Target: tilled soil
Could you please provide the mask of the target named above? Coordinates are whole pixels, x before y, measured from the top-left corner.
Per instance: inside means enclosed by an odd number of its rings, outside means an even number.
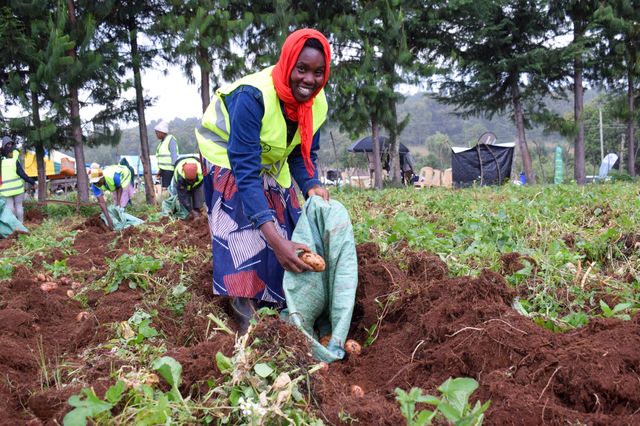
[[[366,336],[364,328],[380,322],[380,333],[374,344],[363,350],[361,355],[330,366],[330,371],[322,376],[317,385],[317,392],[323,414],[332,422],[339,423],[338,414],[341,410],[360,420],[361,424],[396,425],[404,423],[395,400],[394,388],[420,387],[426,392],[437,395],[436,387],[450,377],[473,377],[481,384],[471,399],[491,400],[485,423],[498,425],[577,424],[601,425],[622,424],[638,424],[640,417],[640,316],[628,321],[593,319],[587,327],[563,334],[555,334],[538,326],[512,309],[511,304],[515,294],[500,275],[486,271],[477,278],[447,278],[445,265],[439,258],[421,253],[405,252],[403,257],[409,272],[400,271],[395,263],[382,261],[374,245],[365,244],[358,247],[359,279],[358,299],[352,327],[353,336],[363,342]],[[360,398],[350,395],[350,387],[355,383],[365,390],[365,396]],[[396,299],[388,305],[384,318],[379,318],[389,293]]]
[[[321,419],[340,425],[339,412],[347,413],[364,425],[404,425],[393,389],[419,387],[431,395],[449,377],[473,377],[481,384],[471,400],[491,401],[485,424],[636,424],[640,422],[640,317],[627,321],[593,319],[587,327],[560,335],[541,328],[510,308],[515,293],[500,274],[485,271],[477,278],[449,277],[446,266],[438,257],[404,250],[395,261],[383,260],[374,244],[359,245],[359,286],[350,336],[363,343],[367,338],[366,328],[380,324],[376,341],[359,355],[331,365],[328,372],[317,373],[311,384]],[[110,374],[119,367],[106,352],[88,365],[82,352],[114,337],[114,323],[128,319],[142,300],[143,293],[122,284],[116,293],[88,292],[87,308],[67,296],[68,284],[50,292],[42,292],[33,272],[19,266],[10,281],[0,282],[0,400],[1,424],[55,424],[70,408],[65,401],[85,385],[92,385],[100,395],[111,383]],[[178,266],[166,265],[155,275],[176,281],[184,270],[191,276],[193,296],[181,316],[161,307],[152,324],[166,337],[167,353],[183,365],[182,393],[194,395],[206,391],[206,379],[220,375],[215,366],[215,354],[219,351],[231,355],[234,339],[221,333],[208,340],[202,306],[223,306],[225,301],[211,297],[211,268],[206,217],[193,222],[165,221],[162,235],[131,228],[120,234],[111,233],[94,217],[79,226],[74,246],[77,253],[67,258],[67,266],[87,284],[106,273],[106,261],[144,246],[150,239],[159,239],[163,245],[190,247],[202,254],[202,259]],[[292,327],[258,326],[255,333],[278,333],[278,339],[293,347],[303,345]],[[83,376],[72,385],[60,385],[51,372],[60,365],[83,369]],[[507,274],[520,259],[516,255],[503,257]],[[364,388],[364,398],[351,395],[350,386],[356,384]],[[90,315],[79,322],[76,317],[84,309]],[[58,252],[40,255],[49,260],[62,254]]]

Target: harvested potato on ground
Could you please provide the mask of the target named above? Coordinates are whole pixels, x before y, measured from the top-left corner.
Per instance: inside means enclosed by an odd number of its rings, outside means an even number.
[[[299,256],[302,261],[313,268],[314,271],[319,272],[324,271],[325,267],[325,262],[323,258],[319,255],[315,253],[311,252],[302,252]]]
[[[75,296],[75,292],[74,294],[73,290],[67,290],[67,292],[66,293],[69,298],[73,298]]]
[[[58,288],[58,287],[57,283],[53,282],[44,282],[44,283],[40,285],[41,290],[46,291],[44,292],[49,292]]]
[[[79,322],[87,320],[89,317],[90,316],[88,312],[84,311],[80,312],[76,315],[76,321]]]
[[[352,339],[348,339],[345,343],[345,350],[349,355],[353,355],[358,356],[361,352],[361,346],[359,343]]]
[[[332,335],[326,335],[322,337],[321,337],[319,341],[320,341],[321,345],[325,347],[328,347],[328,345],[331,339]]]
[[[46,280],[46,278],[44,274],[40,273],[36,275],[37,282],[38,281],[45,282]]]
[[[72,289],[77,289],[81,287],[81,284],[75,281],[74,280],[71,284]]]
[[[364,392],[362,388],[360,386],[356,385],[352,385],[351,388],[351,394],[356,397],[360,398],[364,396]]]
[[[61,277],[59,281],[61,285],[68,285],[72,282],[71,281],[69,278],[65,277]]]

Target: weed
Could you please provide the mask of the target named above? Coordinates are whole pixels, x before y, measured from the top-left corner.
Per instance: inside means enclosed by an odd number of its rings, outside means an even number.
[[[101,280],[104,284],[106,292],[113,292],[117,290],[120,284],[124,281],[129,281],[129,287],[133,289],[140,287],[144,289],[148,289],[148,282],[153,280],[150,275],[157,271],[163,266],[163,262],[151,256],[147,256],[140,254],[134,254],[132,255],[122,255],[114,261],[107,258],[109,270]]]
[[[59,278],[62,275],[68,272],[67,263],[66,258],[61,260],[54,260],[53,264],[43,263],[45,270],[50,273],[53,277],[55,279]]]
[[[441,394],[440,398],[429,395],[423,395],[421,388],[412,388],[408,393],[396,387],[396,399],[400,405],[400,410],[407,421],[407,426],[417,426],[430,425],[435,420],[441,417],[450,424],[461,426],[478,426],[482,424],[484,417],[484,413],[490,405],[490,400],[483,404],[477,401],[473,408],[469,402],[469,397],[478,387],[478,382],[470,378],[449,378],[437,388]],[[436,407],[433,411],[427,410],[416,411],[416,406],[419,402]]]

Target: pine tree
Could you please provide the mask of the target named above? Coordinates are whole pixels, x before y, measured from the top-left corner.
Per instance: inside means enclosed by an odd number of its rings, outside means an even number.
[[[528,124],[527,114],[543,110],[542,97],[553,93],[559,77],[553,57],[555,53],[548,45],[548,39],[554,24],[548,18],[548,3],[543,1],[528,2],[522,1],[469,1],[446,2],[437,13],[440,28],[432,44],[441,55],[443,64],[449,66],[441,70],[442,81],[437,99],[448,104],[455,105],[462,116],[483,115],[490,117],[497,113],[510,113],[516,126],[518,147],[520,152],[527,181],[533,185],[536,181],[525,133]]]

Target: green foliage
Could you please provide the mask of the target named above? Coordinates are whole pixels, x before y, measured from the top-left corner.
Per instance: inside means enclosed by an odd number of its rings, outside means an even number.
[[[151,275],[163,267],[163,262],[153,257],[140,254],[127,255],[120,256],[115,260],[106,259],[109,269],[105,275],[101,280],[105,287],[106,292],[115,292],[123,281],[129,281],[129,287],[133,289],[140,287],[144,289],[148,289],[148,284],[151,279]]]
[[[430,425],[435,420],[439,418],[450,424],[460,426],[480,426],[484,419],[484,412],[489,408],[490,400],[483,404],[479,401],[472,407],[469,402],[469,398],[478,387],[478,383],[474,379],[468,378],[450,378],[437,388],[442,395],[440,398],[429,395],[423,395],[420,388],[412,388],[408,393],[396,387],[396,399],[400,404],[401,413],[407,420],[407,426],[417,426]],[[416,406],[419,402],[436,407],[434,411],[426,410],[416,411]]]
[[[631,316],[623,312],[630,309],[634,305],[631,303],[620,303],[616,304],[613,308],[609,307],[605,301],[601,300],[599,303],[605,318],[610,318],[615,317],[624,320],[631,320]]]
[[[105,395],[105,400],[101,400],[95,393],[94,388],[84,388],[79,395],[74,395],[69,398],[68,403],[75,408],[66,414],[63,420],[64,426],[85,426],[89,419],[99,417],[102,413],[102,417],[109,417],[109,411],[124,397],[125,383],[120,379],[116,384],[109,387]]]
[[[54,260],[53,264],[43,263],[45,270],[51,274],[55,280],[68,271],[66,258],[61,260]]]

